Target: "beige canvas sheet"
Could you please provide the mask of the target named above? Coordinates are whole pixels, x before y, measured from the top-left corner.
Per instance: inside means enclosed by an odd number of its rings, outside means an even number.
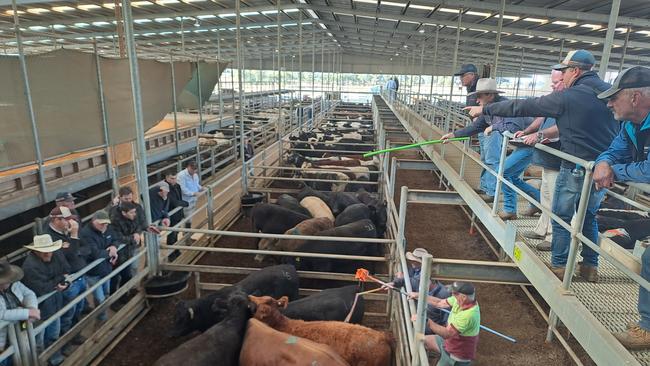
[[[227,66],[229,62],[200,62],[201,92],[202,101],[204,105],[209,99],[215,87],[220,76]],[[197,75],[196,63],[192,63],[192,78],[187,84],[177,98],[177,102],[178,110],[191,109],[197,109],[199,104],[198,78]]]
[[[26,57],[26,61],[35,116],[43,159],[101,145],[104,141],[95,58],[93,54],[61,49],[53,52]],[[28,114],[23,81],[18,58],[14,56],[0,56],[0,77],[4,82],[0,92],[0,169],[34,161],[36,157],[34,139]],[[104,86],[110,138],[113,144],[132,140],[136,136],[128,60],[100,58],[100,64]],[[172,109],[171,74],[170,64],[149,60],[139,60],[139,66],[145,131],[157,124]],[[177,94],[183,90],[191,79],[191,63],[179,63],[175,64],[176,88]]]

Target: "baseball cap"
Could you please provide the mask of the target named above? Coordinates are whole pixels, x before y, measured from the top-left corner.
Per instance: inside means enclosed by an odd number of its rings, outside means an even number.
[[[460,76],[467,73],[478,73],[478,71],[477,67],[473,64],[463,64],[458,72],[455,73],[454,76]]]
[[[59,206],[61,207],[56,207],[52,209],[49,216],[53,218],[68,218],[72,216],[72,214],[69,208],[64,206]]]
[[[74,201],[75,199],[75,198],[71,193],[67,192],[61,192],[56,195],[55,202],[70,201]]]
[[[407,252],[405,256],[406,256],[406,259],[417,262],[421,263],[422,261],[422,257],[429,254],[427,250],[423,248],[416,248],[411,252]]]
[[[461,282],[455,281],[450,285],[448,286],[450,291],[453,293],[459,293],[471,296],[475,294],[475,288],[471,283],[465,282]]]
[[[621,72],[617,77],[611,87],[598,95],[599,100],[609,98],[623,89],[647,87],[650,86],[650,68],[639,66],[635,66]]]
[[[97,222],[100,224],[110,224],[111,222],[109,216],[107,212],[103,210],[99,210],[94,213],[92,217],[92,220]]]
[[[579,50],[575,50],[568,52],[566,56],[562,62],[553,66],[552,69],[556,70],[560,70],[565,69],[571,67],[579,67],[583,68],[587,67],[591,67],[595,64],[596,60],[592,53],[586,50],[581,49]]]

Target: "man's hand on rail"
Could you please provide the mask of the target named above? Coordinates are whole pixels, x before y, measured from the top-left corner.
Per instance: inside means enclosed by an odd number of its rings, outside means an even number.
[[[603,161],[596,165],[594,169],[593,178],[595,185],[596,190],[599,190],[603,188],[611,188],[614,183],[614,173],[612,169],[608,163]]]
[[[442,143],[446,143],[448,142],[447,140],[455,137],[453,131],[452,133],[448,133],[444,135],[440,138],[442,141]]]
[[[522,137],[523,142],[528,145],[533,146],[538,142],[537,139],[537,134],[530,134]],[[521,132],[520,130],[519,132]]]
[[[524,131],[522,130],[518,131],[517,131],[513,134],[513,138],[519,138],[525,135]]]
[[[419,293],[417,292],[410,292],[408,296],[409,299],[418,299],[419,295]]]
[[[468,112],[468,114],[472,117],[477,117],[483,114],[483,107],[481,106],[468,106],[470,107],[465,107],[464,110]]]
[[[161,221],[162,226],[167,227],[170,225],[170,219],[168,218],[163,218]]]
[[[41,319],[40,310],[36,308],[29,308],[28,311],[29,311],[28,316],[28,320],[31,321],[36,321]]]
[[[134,233],[133,235],[134,241],[136,245],[139,245],[141,241],[141,237],[140,233]]]

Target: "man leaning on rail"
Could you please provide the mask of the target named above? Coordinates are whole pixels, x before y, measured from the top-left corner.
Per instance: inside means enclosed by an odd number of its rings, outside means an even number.
[[[597,158],[593,176],[597,189],[609,188],[613,186],[614,181],[650,183],[650,163],[648,151],[650,144],[650,69],[644,67],[636,66],[622,72],[617,78],[611,88],[598,95],[602,99],[606,99],[608,107],[614,111],[614,117],[618,120],[623,121],[621,130],[608,149]],[[650,348],[650,294],[642,285],[639,290],[639,296],[638,309],[641,317],[640,322],[628,324],[628,328],[625,332],[614,333],[615,337],[626,347],[632,349]],[[650,281],[650,251],[645,250],[642,256],[642,263],[641,276],[646,280]]]
[[[481,115],[510,117],[519,116],[539,116],[555,118],[559,131],[561,151],[587,161],[595,160],[609,145],[619,131],[619,125],[606,105],[597,95],[611,87],[591,71],[596,60],[588,50],[570,51],[563,61],[552,68],[563,72],[563,79],[566,89],[561,92],[554,92],[545,96],[520,100],[510,100],[491,104],[487,106],[471,107],[467,108],[471,116],[477,117]],[[563,159],[556,183],[552,206],[552,211],[567,223],[571,222],[579,202],[586,168]],[[558,278],[563,279],[568,259],[571,237],[571,233],[558,223],[553,221],[551,270]],[[587,205],[582,233],[592,241],[597,243],[598,231],[596,213],[604,196],[604,191],[595,191],[593,184]],[[581,253],[583,260],[579,267],[579,274],[585,281],[597,282],[598,253],[584,244]]]

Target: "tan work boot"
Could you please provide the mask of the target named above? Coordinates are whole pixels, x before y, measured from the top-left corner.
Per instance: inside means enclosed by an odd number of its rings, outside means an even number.
[[[552,244],[551,243],[551,242],[544,240],[536,245],[535,248],[539,251],[551,251]]]
[[[625,347],[632,350],[636,350],[650,348],[650,332],[637,325],[623,332],[613,333],[614,337]]]
[[[512,220],[516,220],[517,219],[517,215],[515,213],[499,212],[498,216],[504,221]]]
[[[590,282],[594,283],[598,281],[598,271],[597,267],[585,265],[580,262],[579,265],[579,273],[580,277],[581,277],[588,282]]]
[[[521,214],[524,216],[534,216],[537,214],[542,212],[541,209],[538,208],[534,206],[530,207]]]
[[[557,267],[551,266],[550,268],[553,273],[562,281],[565,273],[565,267]]]

